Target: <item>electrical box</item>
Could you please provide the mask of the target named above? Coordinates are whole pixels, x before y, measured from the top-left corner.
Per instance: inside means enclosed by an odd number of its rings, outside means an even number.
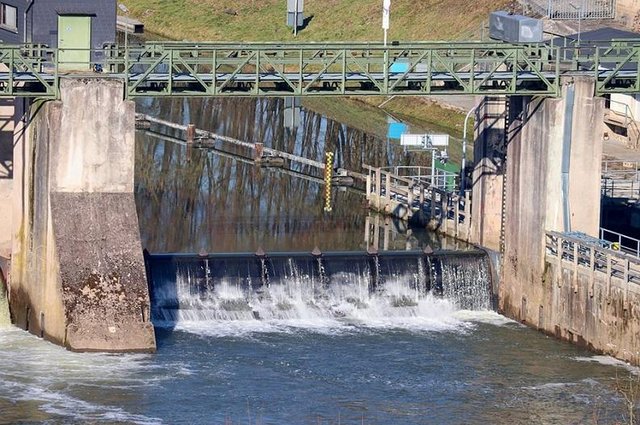
[[[489,34],[491,38],[511,43],[539,43],[543,41],[543,26],[541,20],[520,15],[516,15],[503,11],[499,11],[490,13]]]

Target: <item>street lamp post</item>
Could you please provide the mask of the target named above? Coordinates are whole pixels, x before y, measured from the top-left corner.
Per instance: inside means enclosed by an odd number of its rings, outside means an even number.
[[[390,14],[391,0],[383,0],[383,9],[382,22],[382,26],[384,33],[383,40],[384,38],[384,45],[386,48],[387,44],[388,30],[390,26]]]
[[[578,14],[578,27],[577,44],[578,48],[581,44],[581,23],[583,18],[584,12],[584,0],[580,0],[580,4],[577,5],[579,6],[574,6],[574,4],[570,3],[568,4],[575,10],[577,10]]]

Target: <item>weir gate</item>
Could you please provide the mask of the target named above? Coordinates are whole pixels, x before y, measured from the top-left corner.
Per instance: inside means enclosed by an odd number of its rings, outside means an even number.
[[[640,310],[618,307],[601,318],[587,290],[585,298],[573,297],[574,291],[548,291],[548,261],[545,240],[546,232],[598,234],[604,105],[603,95],[610,93],[640,93],[640,43],[616,40],[568,48],[549,45],[511,45],[500,43],[395,43],[391,45],[319,43],[300,45],[267,44],[149,43],[142,46],[106,48],[93,71],[77,70],[76,64],[60,61],[59,51],[40,46],[0,46],[0,59],[6,70],[0,73],[0,98],[34,98],[34,102],[15,101],[15,116],[11,240],[10,302],[14,324],[74,350],[146,351],[155,349],[151,307],[133,194],[135,106],[131,99],[148,96],[303,96],[467,94],[481,96],[475,111],[475,156],[471,179],[471,208],[464,207],[464,227],[456,217],[451,224],[444,203],[438,213],[456,237],[463,228],[465,240],[501,252],[503,262],[497,299],[501,312],[569,340],[582,341],[608,353],[636,362],[635,325],[640,322]],[[623,305],[626,301],[610,294],[600,301]],[[582,279],[577,274],[573,288],[580,292]],[[615,338],[602,338],[603,332],[615,332]]]

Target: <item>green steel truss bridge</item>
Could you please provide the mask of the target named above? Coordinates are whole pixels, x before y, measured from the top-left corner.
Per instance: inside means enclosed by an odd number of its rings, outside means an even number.
[[[640,93],[640,40],[598,42],[578,48],[544,44],[514,45],[504,43],[468,42],[455,43],[445,42],[394,43],[388,46],[368,43],[311,43],[307,44],[156,42],[135,46],[109,46],[102,50],[90,52],[93,58],[100,58],[90,64],[64,62],[65,52],[38,45],[0,45],[0,97],[22,97],[55,98],[59,96],[60,77],[83,78],[93,76],[119,78],[125,82],[125,97],[170,96],[204,97],[211,96],[259,96],[430,95],[528,95],[559,96],[562,76],[589,76],[596,80],[596,95],[611,93]]]

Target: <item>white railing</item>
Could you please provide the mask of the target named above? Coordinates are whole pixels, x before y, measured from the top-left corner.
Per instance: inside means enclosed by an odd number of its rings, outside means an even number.
[[[432,172],[432,167],[420,166],[394,166],[382,168],[382,170],[387,171],[396,176],[411,179],[420,183],[428,187],[434,187],[440,190],[454,192],[459,188],[459,174],[435,168]]]
[[[416,213],[423,218],[427,224],[448,235],[464,240],[469,240],[471,221],[471,205],[470,192],[467,191],[463,194],[439,189],[433,186],[426,185],[416,179],[395,175],[392,171],[363,164],[363,169],[368,171],[366,187],[366,195],[370,208],[389,215],[405,220],[412,219]]]
[[[603,228],[600,228],[600,239],[603,241],[609,242],[609,246],[612,250],[621,251],[634,256],[640,258],[640,240],[614,231]]]
[[[640,199],[640,163],[632,161],[607,160],[602,162],[601,193],[603,197],[613,198]]]
[[[609,19],[613,19],[616,15],[616,0],[548,0],[546,16],[555,20],[572,20]],[[535,3],[540,3],[539,0]]]
[[[550,259],[571,264],[574,268],[574,273],[577,273],[577,267],[590,269],[592,273],[601,273],[605,275],[610,285],[611,278],[621,279],[625,283],[640,284],[640,259],[622,252],[611,249],[607,243],[585,235],[554,232],[546,232],[546,257]]]
[[[623,102],[612,99],[609,100],[610,106],[607,111],[608,121],[615,125],[621,125],[626,130],[627,134],[628,145],[630,148],[637,149],[639,144],[638,136],[640,138],[640,128],[629,105]],[[616,106],[613,109],[611,106],[612,105]]]

